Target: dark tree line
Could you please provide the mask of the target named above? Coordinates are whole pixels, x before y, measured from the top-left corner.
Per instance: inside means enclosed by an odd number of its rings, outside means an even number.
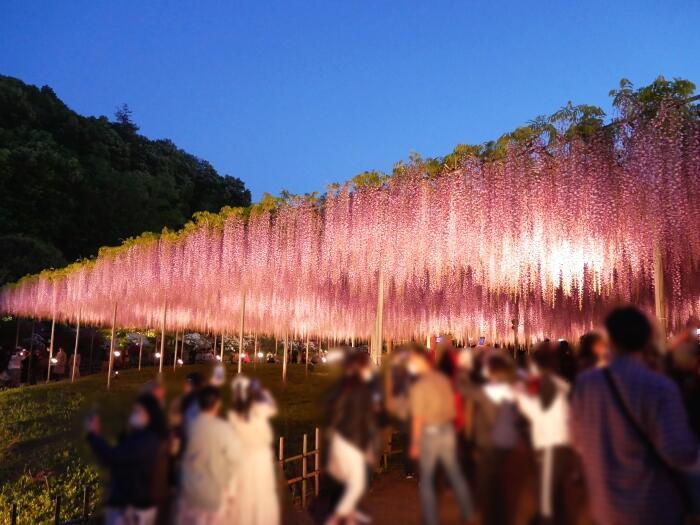
[[[148,231],[159,231],[164,227],[179,228],[197,211],[217,211],[224,206],[246,206],[250,204],[251,194],[240,179],[221,175],[207,162],[179,149],[170,140],[151,140],[139,134],[128,107],[124,105],[116,112],[114,122],[105,117],[84,117],[69,109],[48,86],[39,88],[10,77],[0,76],[0,285],[47,267],[58,267],[77,259],[95,255],[99,247],[118,244],[123,239]]]

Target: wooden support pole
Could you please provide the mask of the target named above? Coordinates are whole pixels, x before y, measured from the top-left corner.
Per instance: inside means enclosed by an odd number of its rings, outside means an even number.
[[[377,305],[375,323],[375,328],[373,337],[372,360],[378,367],[381,363],[381,359],[383,343],[383,318],[384,296],[384,280],[383,271],[380,270],[378,278]]]
[[[140,335],[139,352],[138,364],[138,368],[139,372],[141,370],[142,362],[142,354],[144,341],[144,337],[143,334],[138,334]]]
[[[176,329],[175,336],[174,345],[173,366],[173,371],[177,370],[176,369],[177,362],[178,346],[178,332]]]
[[[287,369],[288,347],[288,334],[286,334],[285,337],[283,351],[283,362],[282,373],[283,383],[286,383],[287,375]]]
[[[111,337],[109,355],[108,368],[107,389],[109,390],[111,386],[111,380],[113,368],[114,353],[115,349],[116,329],[117,302],[115,302],[113,310]]]
[[[309,364],[309,350],[310,342],[308,332],[306,337],[305,354],[305,371],[308,376]]]
[[[254,357],[253,355],[254,363],[254,371],[256,368],[258,357],[258,338],[257,331],[254,335]]]
[[[36,381],[36,377],[31,373],[32,367],[33,352],[35,329],[35,321],[36,320],[32,319],[32,326],[30,342],[28,361],[26,382],[31,384],[30,381],[32,380]]]
[[[223,332],[222,331],[222,335],[220,345],[220,361],[223,365],[224,361],[224,342],[225,336]]]
[[[54,308],[52,319],[50,342],[49,351],[49,359],[46,382],[48,383],[51,377],[51,373],[54,347],[55,323],[56,316]]]
[[[284,437],[280,436],[279,440],[278,453],[278,458],[280,463],[284,468],[283,460],[284,462]]]
[[[75,382],[76,363],[78,354],[79,346],[80,325],[81,319],[81,310],[79,309],[78,313],[77,322],[75,342],[72,365],[71,376],[71,382]]]
[[[663,352],[665,349],[667,330],[667,323],[665,299],[664,273],[663,264],[663,256],[658,239],[654,246],[654,284],[655,306],[655,311],[658,323],[659,334],[658,335],[659,351]]]
[[[166,329],[167,317],[167,303],[168,302],[164,303],[162,324],[160,348],[159,369],[159,375],[163,374],[163,369],[165,350]]]
[[[246,294],[244,289],[242,293],[241,307],[240,322],[239,343],[238,364],[238,368],[237,373],[241,375],[242,369],[242,357],[244,349],[244,328],[245,312]]]

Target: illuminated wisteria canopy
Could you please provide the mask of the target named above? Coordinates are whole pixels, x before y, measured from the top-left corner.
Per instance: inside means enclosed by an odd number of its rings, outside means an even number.
[[[342,338],[370,336],[374,326],[380,274],[384,284],[384,337],[398,340],[448,332],[460,337],[513,337],[511,322],[516,318],[520,337],[574,336],[598,323],[605,309],[618,302],[632,302],[654,312],[654,246],[662,252],[668,325],[670,331],[700,317],[700,131],[697,121],[688,122],[669,110],[649,121],[627,126],[624,133],[599,133],[592,137],[551,144],[512,145],[503,159],[485,161],[472,156],[450,173],[429,179],[420,169],[408,169],[377,187],[343,187],[328,194],[320,203],[302,198],[277,207],[222,211],[218,216],[205,215],[178,234],[143,237],[120,248],[104,251],[96,260],[56,272],[46,272],[5,288],[0,295],[0,310],[24,316],[76,321],[80,310],[83,322],[110,325],[114,304],[118,303],[118,325],[128,327],[159,327],[166,303],[168,328],[237,333],[243,294],[246,298],[245,317],[246,332],[305,335]]]

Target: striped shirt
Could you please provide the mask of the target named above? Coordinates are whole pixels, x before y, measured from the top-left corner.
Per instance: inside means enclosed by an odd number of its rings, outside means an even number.
[[[581,454],[589,492],[593,517],[602,525],[649,525],[681,523],[683,510],[681,498],[676,484],[664,467],[641,439],[616,402],[601,369],[593,369],[582,374],[577,380],[571,404],[571,426],[573,442]],[[612,376],[628,409],[666,463],[677,470],[694,465],[699,453],[698,441],[689,428],[687,416],[677,386],[668,378],[647,368],[642,362],[633,356],[618,356],[609,365]]]

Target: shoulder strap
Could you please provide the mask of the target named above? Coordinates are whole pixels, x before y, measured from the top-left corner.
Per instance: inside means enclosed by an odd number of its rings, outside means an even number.
[[[670,468],[662,457],[653,443],[642,428],[624,400],[620,391],[615,381],[609,368],[605,366],[602,371],[616,404],[627,421],[634,430],[643,444],[650,450],[657,461],[663,466],[669,469]]]

